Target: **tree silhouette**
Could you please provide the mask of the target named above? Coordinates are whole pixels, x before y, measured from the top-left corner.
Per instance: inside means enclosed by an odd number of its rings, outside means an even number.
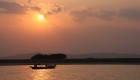
[[[68,57],[66,55],[61,53],[56,53],[58,54],[45,55],[47,54],[37,54],[31,57],[31,59],[66,59]]]

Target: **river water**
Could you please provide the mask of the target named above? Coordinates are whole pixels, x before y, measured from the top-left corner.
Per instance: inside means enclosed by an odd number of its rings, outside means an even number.
[[[33,70],[28,66],[26,65],[24,66],[0,66],[0,80],[140,80],[140,65],[57,65],[57,67],[55,69]]]

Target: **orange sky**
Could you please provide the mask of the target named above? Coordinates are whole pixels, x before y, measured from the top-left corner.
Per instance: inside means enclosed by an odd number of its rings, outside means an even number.
[[[99,0],[72,0],[68,0],[70,1],[64,0],[0,0],[0,57],[3,56],[25,53],[39,52],[46,53],[54,53],[61,52],[67,54],[73,54],[92,53],[96,52],[98,53],[103,52],[112,53],[116,52],[117,53],[136,53],[140,54],[140,36],[139,38],[140,32],[140,0],[105,0],[107,1]],[[43,15],[45,17],[40,19],[39,15]]]

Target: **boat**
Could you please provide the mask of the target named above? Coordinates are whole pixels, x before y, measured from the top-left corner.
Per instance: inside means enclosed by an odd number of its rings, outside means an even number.
[[[34,66],[29,66],[33,69],[54,69],[56,66],[56,64],[44,64],[46,65],[38,64],[34,64]]]

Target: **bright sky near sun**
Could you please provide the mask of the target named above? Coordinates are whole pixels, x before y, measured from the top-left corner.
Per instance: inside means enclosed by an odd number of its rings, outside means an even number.
[[[0,56],[4,56],[25,53],[39,52],[46,53],[55,53],[60,52],[68,54],[72,53],[75,54],[100,52],[113,53],[136,53],[140,54],[140,36],[139,38],[140,32],[140,0],[83,0],[0,0]]]
[[[40,19],[44,19],[44,15],[40,14],[39,17]]]

